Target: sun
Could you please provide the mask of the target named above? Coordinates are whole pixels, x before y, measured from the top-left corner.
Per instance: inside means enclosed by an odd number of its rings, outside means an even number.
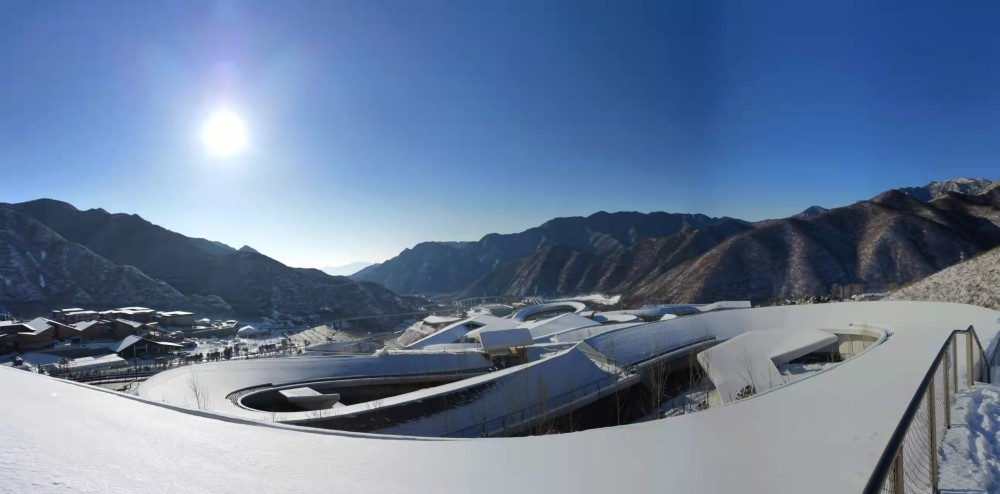
[[[207,151],[214,156],[225,157],[234,155],[245,149],[247,145],[247,130],[245,122],[235,112],[224,110],[212,114],[202,127],[201,140]]]

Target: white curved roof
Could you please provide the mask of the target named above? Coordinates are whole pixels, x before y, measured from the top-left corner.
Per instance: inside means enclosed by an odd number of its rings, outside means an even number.
[[[510,316],[510,318],[516,321],[523,321],[527,318],[533,315],[552,311],[563,310],[575,313],[579,313],[587,310],[587,306],[583,303],[572,301],[566,301],[562,302],[555,302],[529,306],[522,309]]]
[[[220,413],[248,418],[269,419],[267,413],[244,409],[236,406],[227,399],[228,395],[241,389],[272,383],[276,384],[330,378],[418,374],[486,370],[493,364],[477,352],[432,352],[408,351],[401,353],[383,353],[370,356],[336,356],[241,360],[224,362],[215,362],[179,368],[157,374],[141,384],[138,395],[155,402],[192,406],[196,402],[191,390],[192,381],[205,388],[210,409]]]
[[[898,302],[870,302],[781,307],[710,313],[661,323],[692,333],[712,326],[734,334],[753,329],[815,328],[825,324],[875,323],[894,333],[886,342],[831,370],[756,397],[706,411],[645,423],[569,434],[506,439],[420,440],[377,437],[261,424],[185,410],[30,373],[0,367],[0,387],[9,406],[0,407],[0,423],[17,424],[13,440],[0,441],[0,476],[8,490],[28,492],[64,491],[223,492],[295,491],[304,492],[557,492],[860,492],[930,363],[951,331],[974,325],[985,345],[994,339],[1000,325],[997,311],[962,305]],[[508,472],[503,482],[483,482],[497,477],[497,471]],[[135,448],[136,437],[157,447]]]

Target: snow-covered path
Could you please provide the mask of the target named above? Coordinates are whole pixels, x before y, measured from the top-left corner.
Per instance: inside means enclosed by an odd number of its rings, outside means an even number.
[[[974,388],[959,393],[955,396],[952,409],[953,425],[945,434],[940,453],[939,486],[942,492],[1000,492],[1000,387],[978,383]]]

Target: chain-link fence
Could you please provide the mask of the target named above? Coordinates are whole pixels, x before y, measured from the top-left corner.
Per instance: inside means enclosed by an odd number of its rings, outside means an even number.
[[[973,328],[952,332],[935,359],[904,414],[866,487],[865,492],[894,494],[913,493],[937,494],[939,447],[946,431],[951,425],[951,401],[956,392],[970,388],[977,381],[989,381],[991,377],[984,351]]]

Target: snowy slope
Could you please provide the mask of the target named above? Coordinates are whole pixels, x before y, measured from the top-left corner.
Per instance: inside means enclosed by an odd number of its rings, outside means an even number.
[[[981,255],[940,271],[891,294],[888,300],[923,300],[962,303],[1000,309],[1000,248],[996,248]]]
[[[978,383],[974,388],[960,393],[956,395],[951,414],[953,422],[952,428],[945,433],[941,448],[940,461],[940,481],[939,486],[943,492],[1000,492],[1000,387]]]

